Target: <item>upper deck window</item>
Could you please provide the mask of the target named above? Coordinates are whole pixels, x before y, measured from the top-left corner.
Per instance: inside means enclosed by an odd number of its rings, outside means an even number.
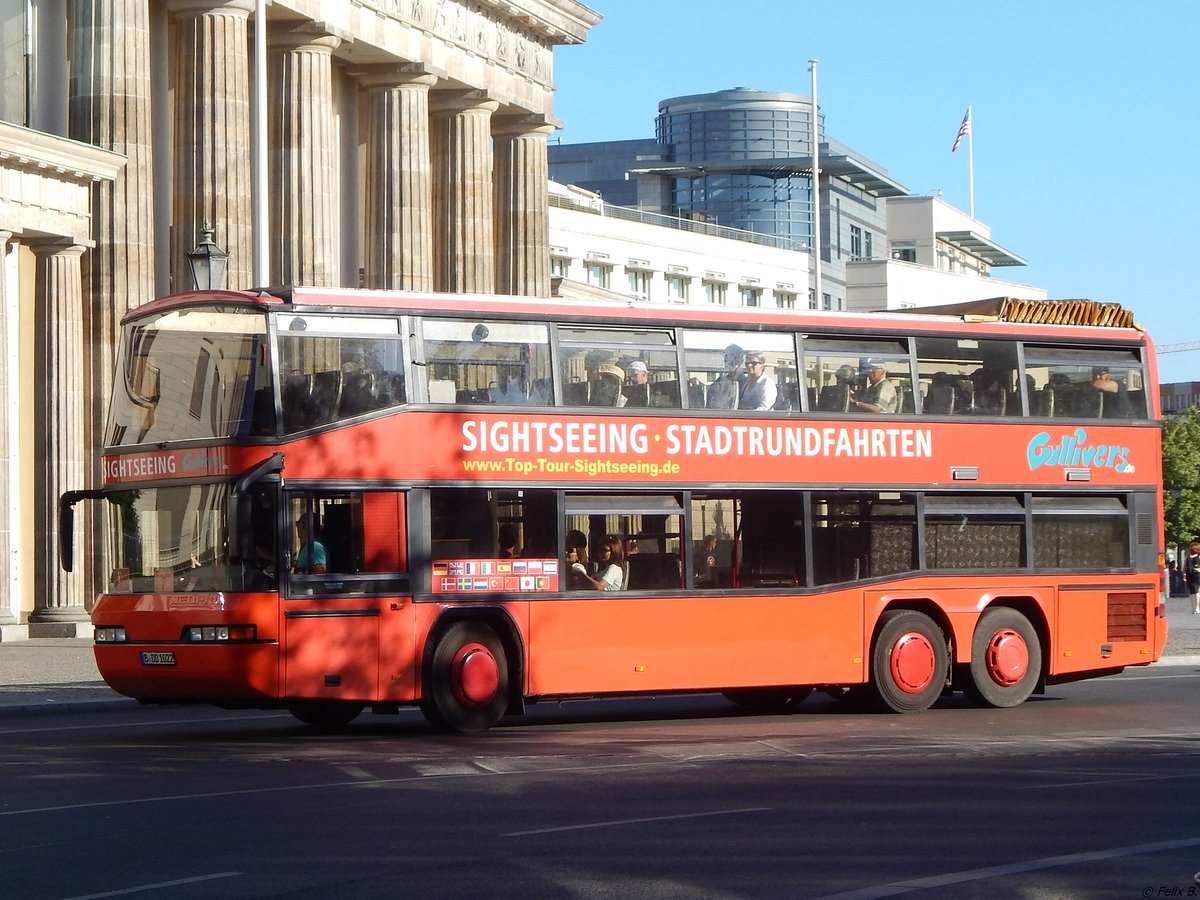
[[[1031,400],[1031,414],[1058,417],[1131,419],[1147,417],[1147,407],[1144,371],[1136,351],[1077,347],[1062,347],[1028,344],[1025,349],[1025,367],[1027,384]]]
[[[127,325],[119,361],[107,429],[107,443],[112,446],[128,446],[165,441],[204,440],[274,433],[274,395],[265,351],[267,319],[258,311],[228,307],[181,308]]]
[[[548,325],[537,323],[427,319],[422,324],[429,399],[431,403],[495,404],[547,406],[553,403]]]
[[[401,326],[402,320],[391,317],[305,315],[280,315],[278,320],[282,423],[284,432],[294,432],[405,403],[407,395]]]

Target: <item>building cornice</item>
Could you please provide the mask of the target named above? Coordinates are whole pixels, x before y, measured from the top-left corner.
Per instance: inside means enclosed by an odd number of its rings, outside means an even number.
[[[0,162],[6,166],[37,173],[48,174],[82,183],[115,179],[126,164],[125,156],[84,143],[21,127],[5,122],[0,122]]]

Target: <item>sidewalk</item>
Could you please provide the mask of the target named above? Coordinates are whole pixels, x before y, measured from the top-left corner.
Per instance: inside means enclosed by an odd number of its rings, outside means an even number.
[[[101,680],[95,665],[91,639],[52,639],[45,638],[0,643],[0,716],[68,710],[134,707],[136,702],[113,691]],[[1191,615],[1189,598],[1170,598],[1167,609],[1169,632],[1167,647],[1159,666],[1200,666],[1200,615]]]

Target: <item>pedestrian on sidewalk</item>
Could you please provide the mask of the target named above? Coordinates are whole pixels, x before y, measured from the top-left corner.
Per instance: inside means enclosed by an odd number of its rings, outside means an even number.
[[[1189,596],[1191,600],[1193,614],[1200,614],[1200,541],[1192,541],[1184,564],[1184,575]]]

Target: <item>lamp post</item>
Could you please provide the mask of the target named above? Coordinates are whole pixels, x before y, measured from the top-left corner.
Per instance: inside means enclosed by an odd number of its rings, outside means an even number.
[[[202,230],[202,239],[200,244],[186,254],[194,288],[198,290],[218,290],[223,287],[227,263],[229,254],[218,247],[213,241],[214,230],[207,223]]]

